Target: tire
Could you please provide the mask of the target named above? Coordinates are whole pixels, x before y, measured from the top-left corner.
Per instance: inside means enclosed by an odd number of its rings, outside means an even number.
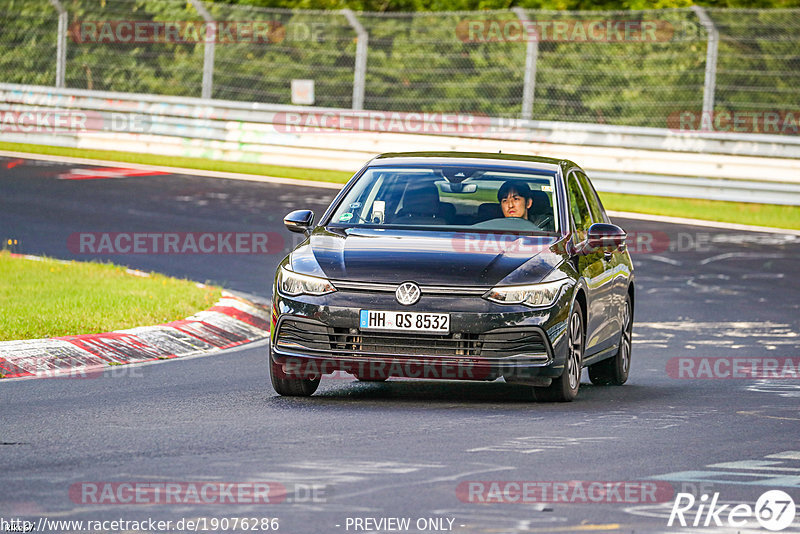
[[[311,396],[317,389],[321,381],[321,377],[312,378],[308,379],[304,378],[289,378],[285,373],[281,366],[275,363],[272,357],[271,348],[268,355],[269,358],[271,383],[275,391],[282,396]]]
[[[620,340],[618,352],[614,356],[610,358],[589,366],[588,371],[591,382],[596,385],[623,385],[627,380],[629,375],[632,344],[632,325],[633,311],[630,296],[628,295],[625,302],[623,313],[622,327],[620,335]]]
[[[543,388],[534,388],[535,397],[537,401],[552,402],[571,402],[576,398],[579,391],[582,366],[583,353],[585,345],[583,319],[581,309],[576,301],[568,322],[567,343],[567,354],[561,376],[555,378],[550,386]]]

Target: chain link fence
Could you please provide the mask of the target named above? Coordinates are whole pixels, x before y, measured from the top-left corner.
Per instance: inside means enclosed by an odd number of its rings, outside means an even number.
[[[767,10],[691,9],[571,12],[529,10],[405,13],[359,13],[280,10],[185,0],[0,0],[0,82],[282,104],[292,104],[292,80],[312,80],[314,106],[390,111],[467,113],[500,117],[689,129],[702,127],[700,119],[729,114],[777,113],[783,127],[787,116],[800,118],[800,9]],[[764,117],[747,127],[760,133]],[[59,32],[59,13],[66,13],[66,23]]]

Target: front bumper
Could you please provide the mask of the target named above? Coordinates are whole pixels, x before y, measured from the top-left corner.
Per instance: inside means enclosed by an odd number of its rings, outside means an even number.
[[[318,297],[307,296],[289,297],[274,292],[271,337],[271,358],[290,376],[307,377],[318,376],[340,370],[364,377],[404,376],[408,377],[477,380],[493,380],[501,376],[511,381],[537,377],[552,378],[562,375],[566,350],[565,334],[572,290],[563,291],[556,303],[549,308],[536,310],[521,306],[510,306],[493,303],[474,295],[459,295],[455,289],[452,295],[426,295],[413,307],[402,307],[389,292],[341,291]],[[450,313],[450,335],[439,335],[363,331],[358,327],[361,309],[371,309],[443,313]]]

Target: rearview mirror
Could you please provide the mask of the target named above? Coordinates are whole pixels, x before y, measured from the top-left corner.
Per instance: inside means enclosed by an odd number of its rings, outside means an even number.
[[[310,210],[296,210],[291,212],[284,217],[284,224],[289,231],[297,233],[309,233],[314,220],[314,213]]]
[[[445,182],[440,184],[442,192],[449,193],[453,193],[464,194],[473,193],[477,191],[477,184],[470,184]]]

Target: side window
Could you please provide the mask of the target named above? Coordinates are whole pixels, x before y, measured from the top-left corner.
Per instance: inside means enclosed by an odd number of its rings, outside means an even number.
[[[604,211],[595,190],[584,173],[580,172],[573,173],[578,176],[578,180],[585,195],[594,222],[606,222],[606,219],[604,215]]]
[[[575,227],[577,236],[577,241],[583,241],[586,237],[588,229],[592,222],[589,210],[575,175],[575,172],[568,175],[567,185],[570,207],[571,212]]]

